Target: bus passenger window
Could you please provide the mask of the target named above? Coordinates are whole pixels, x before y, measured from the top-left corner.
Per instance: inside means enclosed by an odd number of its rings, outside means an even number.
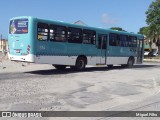
[[[42,40],[43,41],[48,40],[49,35],[48,34],[49,31],[48,30],[49,26],[48,28],[48,24],[42,23],[38,23],[37,26],[37,30],[38,28],[37,32],[37,36],[38,40]]]
[[[96,44],[96,32],[91,30],[83,30],[83,43],[88,44]]]
[[[128,45],[128,40],[127,42],[128,36],[126,35],[120,35],[120,46],[123,47],[127,47]]]
[[[137,37],[133,36],[129,36],[128,39],[129,47],[137,47]]]
[[[116,34],[111,33],[109,39],[109,45],[112,46],[119,46],[119,42],[120,44],[119,40],[119,36],[120,35]]]
[[[73,43],[82,43],[82,36],[81,38],[82,34],[82,30],[78,28],[74,28],[70,27],[68,29],[68,42]]]
[[[66,41],[66,27],[62,26],[54,25],[50,25],[50,40],[53,41],[63,42]]]

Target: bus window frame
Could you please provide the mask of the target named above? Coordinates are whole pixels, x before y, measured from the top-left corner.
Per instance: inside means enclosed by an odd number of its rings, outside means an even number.
[[[37,25],[37,39],[40,41],[48,41],[49,37],[49,26],[47,23],[38,22]],[[39,37],[41,35],[42,38],[40,40]],[[44,36],[46,36],[46,39],[43,39]],[[46,28],[48,31],[46,32],[45,33]],[[46,33],[47,33],[47,35],[43,34]],[[41,27],[41,28],[39,27],[40,25]],[[41,30],[38,29],[40,28]],[[40,32],[41,34],[39,34]],[[44,30],[44,31],[43,32],[43,30]]]
[[[83,44],[89,44],[96,45],[96,31],[95,30],[83,29],[82,39],[83,39]],[[88,40],[89,41],[89,39],[91,39],[90,42],[85,42],[84,41],[84,40]],[[88,37],[88,39],[84,39],[84,37]],[[84,36],[84,32],[86,35],[86,36]],[[91,34],[89,34],[89,33],[90,33]],[[92,35],[92,36],[91,37],[91,35]],[[87,34],[88,34],[88,35],[87,35]]]
[[[121,47],[128,47],[128,35],[125,35],[125,34],[120,34],[119,38],[120,37],[119,40],[120,40],[120,45]],[[123,38],[125,37],[126,39]],[[121,43],[123,43],[121,44]],[[122,44],[123,44],[123,45]]]
[[[130,35],[128,36],[128,47],[137,47],[137,40],[139,40],[137,39],[137,36],[132,36]],[[136,39],[133,39],[133,38],[136,38]],[[136,44],[134,44],[134,41]],[[130,44],[131,43],[131,45]],[[135,42],[136,41],[136,42]]]
[[[120,46],[120,34],[117,34],[117,33],[111,33],[109,34],[109,46],[114,46],[114,47],[117,47]],[[111,44],[111,41],[113,41],[113,40],[111,40],[112,34],[114,36],[116,35],[116,39],[114,44]],[[112,42],[113,43],[113,42]],[[115,44],[115,45],[114,45]]]
[[[54,24],[51,24],[49,25],[49,39],[50,41],[55,41],[55,42],[67,42],[67,27],[66,26],[62,26],[62,25],[54,25]],[[54,30],[55,27],[57,29],[57,28],[63,28],[63,29],[60,29],[66,32],[64,34],[61,33],[60,35],[60,32],[56,32],[57,30]],[[50,30],[51,30],[51,28],[53,29],[53,33],[52,33],[54,37],[54,38],[56,38],[56,37],[59,38],[59,40],[58,39],[51,39],[51,31]],[[58,37],[56,36],[58,34]],[[65,37],[62,37],[62,35]],[[54,31],[55,31],[55,34]],[[64,30],[63,29],[64,29]],[[62,31],[61,31],[62,32]],[[61,39],[61,40],[60,40]]]
[[[83,32],[81,28],[69,27],[68,26],[67,33],[67,37],[68,43],[77,43],[81,44],[82,42],[82,32]],[[75,30],[75,32],[76,30],[75,34],[76,32],[80,34],[78,35],[72,34],[72,31],[74,33],[73,31]],[[78,40],[74,40],[76,39],[73,40],[73,38],[78,36],[79,37]],[[76,31],[78,31],[79,29],[79,32]],[[70,34],[69,35],[69,33],[70,33]]]

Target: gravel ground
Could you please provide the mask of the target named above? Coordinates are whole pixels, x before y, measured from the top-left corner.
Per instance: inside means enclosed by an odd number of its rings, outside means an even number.
[[[159,95],[160,91],[160,67],[159,63],[145,63],[142,65],[137,65],[132,69],[122,69],[121,67],[117,66],[112,69],[108,69],[107,67],[100,67],[102,66],[94,67],[88,66],[84,72],[78,72],[72,71],[68,68],[64,71],[58,71],[54,69],[51,65],[45,65],[21,63],[12,62],[7,60],[3,62],[3,66],[0,62],[0,107],[1,111],[16,111],[14,110],[23,111],[27,110],[32,111],[83,111],[93,111],[116,110],[130,110],[135,109],[144,104],[148,104],[152,102],[151,98]],[[64,118],[41,118],[47,120],[60,120]],[[151,108],[151,110],[160,110],[160,106],[156,108]],[[83,119],[81,118],[66,118],[64,120],[76,119]],[[94,119],[92,118],[83,118],[89,120]],[[101,119],[103,118],[93,118],[95,119]],[[158,100],[156,97],[154,100]],[[117,118],[114,119],[118,120]]]

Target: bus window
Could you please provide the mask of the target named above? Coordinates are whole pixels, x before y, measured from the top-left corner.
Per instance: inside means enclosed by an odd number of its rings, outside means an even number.
[[[82,43],[82,36],[81,38],[82,34],[82,30],[78,28],[74,28],[70,27],[68,29],[68,42],[73,43]]]
[[[127,42],[128,36],[126,35],[120,35],[120,46],[123,47],[127,47],[128,45],[128,40]]]
[[[100,34],[102,35],[98,35],[98,49],[106,49],[107,45],[107,37],[108,36],[104,35]]]
[[[88,44],[96,44],[96,32],[91,30],[85,30],[87,29],[83,30],[83,43]]]
[[[112,46],[119,46],[119,36],[120,35],[111,33],[109,39],[109,45]]]
[[[37,35],[38,40],[40,40],[44,41],[48,39],[48,31],[49,33],[48,28],[48,24],[42,23],[38,23],[37,28],[38,28],[37,32],[39,33],[37,33],[38,37]]]
[[[134,36],[132,39],[133,47],[137,47],[137,37]]]
[[[66,41],[66,27],[62,26],[54,25],[50,25],[50,40],[53,41],[61,41],[59,42],[63,41]]]
[[[128,39],[128,43],[129,47],[137,47],[137,37],[133,36],[129,36]]]

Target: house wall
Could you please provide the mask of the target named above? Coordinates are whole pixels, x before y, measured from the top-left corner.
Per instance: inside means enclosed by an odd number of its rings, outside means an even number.
[[[8,51],[8,41],[6,40],[0,40],[0,51]]]

